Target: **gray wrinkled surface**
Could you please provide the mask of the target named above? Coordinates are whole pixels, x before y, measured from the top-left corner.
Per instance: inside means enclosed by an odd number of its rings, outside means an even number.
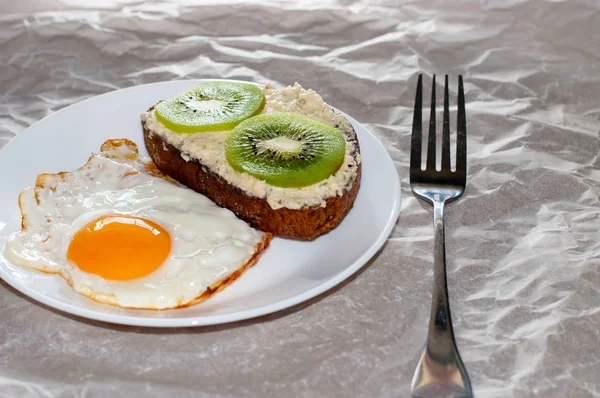
[[[352,280],[311,302],[288,311],[237,324],[196,329],[158,330],[113,326],[69,317],[34,303],[0,281],[0,397],[256,396],[321,397],[348,396],[405,397],[424,339],[429,311],[432,253],[431,210],[413,197],[407,185],[410,127],[417,72],[463,74],[466,82],[470,172],[466,196],[448,209],[447,242],[452,305],[458,343],[479,397],[600,397],[600,331],[600,182],[599,141],[600,119],[600,4],[595,0],[541,2],[532,0],[432,1],[376,2],[321,1],[284,3],[257,1],[245,5],[230,1],[210,1],[201,6],[171,3],[89,1],[84,8],[75,1],[25,1],[0,4],[0,147],[32,123],[72,103],[115,89],[162,80],[213,77],[300,84],[318,90],[327,101],[364,123],[387,145],[405,185],[401,216],[384,250]]]

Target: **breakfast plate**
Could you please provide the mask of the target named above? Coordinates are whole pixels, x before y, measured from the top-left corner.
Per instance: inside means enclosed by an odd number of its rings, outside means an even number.
[[[120,324],[155,327],[179,327],[218,324],[252,318],[284,309],[313,298],[343,281],[362,267],[383,245],[396,222],[400,207],[400,182],[394,163],[381,143],[363,126],[347,115],[357,134],[360,143],[362,159],[362,173],[361,186],[352,210],[339,226],[329,233],[310,242],[275,238],[256,264],[229,287],[200,304],[184,308],[160,311],[127,309],[95,302],[75,292],[61,276],[43,273],[11,263],[3,253],[7,236],[20,229],[21,217],[17,200],[20,192],[34,183],[37,175],[77,169],[108,139],[127,138],[138,144],[141,155],[147,156],[143,143],[140,113],[162,99],[170,97],[197,85],[202,80],[184,80],[149,84],[115,91],[80,102],[51,115],[33,125],[21,133],[0,151],[0,168],[3,172],[0,182],[0,278],[17,290],[37,301],[64,312],[95,320]]]

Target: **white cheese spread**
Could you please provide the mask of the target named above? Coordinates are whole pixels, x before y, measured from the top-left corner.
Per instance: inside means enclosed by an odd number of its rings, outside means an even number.
[[[297,84],[276,90],[272,84],[265,85],[263,90],[266,100],[262,113],[291,112],[301,114],[320,122],[328,124],[339,129],[347,139],[346,152],[343,164],[337,172],[326,179],[310,186],[299,188],[286,188],[273,186],[248,174],[236,171],[229,164],[225,157],[224,142],[231,131],[211,132],[204,132],[193,134],[182,134],[171,131],[158,121],[154,111],[144,112],[141,116],[147,129],[153,134],[157,134],[167,142],[180,150],[182,158],[186,161],[194,158],[233,185],[239,187],[250,195],[265,199],[273,209],[283,208],[296,209],[318,205],[325,206],[327,197],[341,196],[352,186],[351,182],[356,178],[360,155],[357,155],[358,164],[352,155],[357,144],[349,133],[353,128],[344,116],[336,113],[324,102],[321,96],[312,90],[306,90]]]

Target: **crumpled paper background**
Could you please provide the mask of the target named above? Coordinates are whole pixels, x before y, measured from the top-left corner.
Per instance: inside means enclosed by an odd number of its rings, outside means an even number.
[[[242,323],[194,329],[153,330],[91,322],[59,313],[34,302],[0,282],[0,397],[227,397],[254,396],[277,397],[405,397],[425,336],[429,312],[432,270],[431,209],[414,198],[408,186],[409,137],[417,73],[425,73],[425,93],[429,93],[432,73],[451,73],[453,97],[456,91],[456,74],[463,73],[466,85],[470,167],[467,195],[447,209],[447,246],[450,292],[457,340],[478,397],[600,397],[600,272],[600,154],[600,5],[596,0],[550,1],[522,0],[362,2],[320,0],[303,2],[251,1],[164,2],[51,0],[42,2],[30,0],[0,4],[0,146],[43,117],[80,100],[115,89],[162,80],[217,77],[301,85],[318,90],[329,103],[349,113],[373,131],[387,147],[402,177],[404,198],[400,218],[385,247],[357,276],[317,299],[287,311]]]

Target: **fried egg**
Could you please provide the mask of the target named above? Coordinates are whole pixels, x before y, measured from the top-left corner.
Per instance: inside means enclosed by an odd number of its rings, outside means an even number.
[[[126,308],[165,309],[190,305],[205,299],[231,282],[256,261],[269,242],[271,235],[255,230],[228,210],[219,207],[208,199],[162,175],[149,159],[139,157],[137,146],[129,140],[109,140],[103,144],[99,153],[92,155],[87,164],[75,171],[38,176],[35,186],[24,190],[19,197],[23,228],[9,237],[5,250],[6,257],[13,263],[48,273],[60,274],[77,292],[97,301]]]

